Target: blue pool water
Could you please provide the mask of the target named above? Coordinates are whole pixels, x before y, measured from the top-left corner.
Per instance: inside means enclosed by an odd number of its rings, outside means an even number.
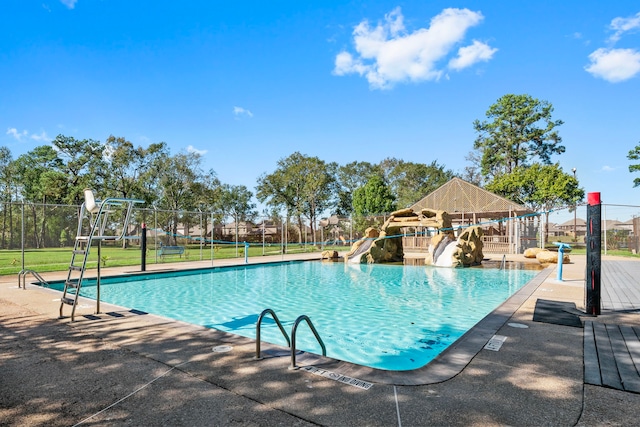
[[[304,262],[285,263],[218,268],[181,272],[149,274],[138,277],[106,278],[101,281],[101,297],[102,301],[248,337],[255,338],[255,327],[258,316],[266,308],[273,308],[289,334],[296,318],[303,314],[309,316],[326,345],[327,356],[375,368],[391,370],[409,370],[424,366],[536,275],[538,271],[479,268],[454,269],[419,266],[381,265],[357,265],[338,263]],[[321,349],[306,324],[301,323],[297,333],[297,348],[319,354]],[[268,315],[262,323],[262,340],[286,346],[286,340]],[[96,291],[95,284],[84,282],[81,295],[95,299]]]

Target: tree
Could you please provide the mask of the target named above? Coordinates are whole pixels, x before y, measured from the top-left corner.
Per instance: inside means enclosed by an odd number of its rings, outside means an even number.
[[[640,160],[640,143],[635,148],[629,151],[627,158],[630,160],[636,161]],[[640,172],[640,164],[633,164],[629,166],[629,172],[632,173],[636,172]],[[636,177],[633,182],[635,187],[640,186],[640,178]]]
[[[226,215],[230,216],[234,219],[235,227],[235,231],[236,253],[237,251],[239,229],[238,231],[239,221],[253,221],[257,213],[255,210],[256,205],[251,200],[253,196],[252,192],[248,190],[246,186],[240,185],[235,185],[223,184],[221,190],[221,194],[220,201]]]
[[[311,232],[314,242],[318,240],[316,237],[316,223],[320,214],[329,208],[336,192],[337,183],[328,164],[316,157],[307,157],[304,162],[304,167],[306,171],[303,189],[304,205],[303,214],[309,221]]]
[[[153,169],[158,175],[159,180],[158,183],[160,194],[159,203],[160,207],[171,211],[170,217],[167,220],[167,228],[171,230],[171,237],[174,244],[177,244],[177,229],[179,222],[187,220],[184,212],[193,208],[199,198],[197,193],[198,185],[202,178],[202,173],[200,166],[202,161],[200,155],[196,153],[181,153],[174,156],[163,155],[157,158]],[[178,214],[181,210],[183,214],[181,218]]]
[[[35,148],[29,152],[18,157],[15,164],[15,171],[17,175],[21,194],[25,201],[35,203],[55,203],[62,202],[62,200],[67,193],[67,183],[66,176],[62,173],[63,163],[55,149],[48,145],[43,145]],[[60,197],[53,199],[47,199],[46,194],[54,192],[54,189],[46,189],[41,181],[41,176],[46,172],[57,172],[61,174],[65,177],[65,182],[63,186],[56,189]]]
[[[352,199],[354,191],[360,187],[364,186],[369,179],[374,175],[382,176],[382,171],[380,167],[371,163],[354,161],[345,165],[336,167],[337,185],[336,189],[337,195],[337,199],[335,213],[339,215],[350,215],[353,211]]]
[[[517,203],[522,204],[537,212],[545,212],[545,225],[547,224],[551,210],[564,206],[575,206],[576,203],[584,198],[584,190],[579,187],[577,179],[571,174],[564,173],[558,164],[544,165],[537,163],[527,167],[522,166],[509,173],[495,178],[491,184],[487,185],[487,189]],[[546,232],[542,232],[542,242],[543,248],[546,240]]]
[[[428,194],[440,187],[456,175],[450,170],[445,170],[444,166],[439,164],[435,161],[428,165],[420,163],[406,162],[402,160],[397,160],[391,161],[387,160],[383,161],[394,165],[387,174],[390,189],[396,198],[396,205],[401,208],[409,207]]]
[[[13,218],[12,203],[14,191],[16,190],[16,178],[15,163],[9,148],[2,146],[0,149],[0,199],[3,205],[2,214],[3,212],[0,248],[7,248],[11,249],[13,246]],[[8,238],[8,246],[7,243],[7,236]]]
[[[145,190],[145,180],[153,177],[149,173],[154,163],[164,156],[168,156],[168,149],[164,142],[151,144],[147,148],[140,146],[136,147],[129,141],[122,137],[109,136],[105,144],[104,157],[107,167],[102,169],[98,173],[101,179],[104,189],[110,193],[110,197],[135,198],[142,198],[149,203],[154,200],[148,200],[150,195]]]
[[[354,213],[356,217],[356,228],[360,229],[366,224],[371,224],[364,217],[375,215],[386,214],[396,210],[395,197],[392,193],[389,187],[381,176],[373,175],[365,185],[359,188],[354,192],[353,199]]]
[[[506,94],[490,107],[486,114],[490,120],[481,122],[475,119],[473,126],[478,135],[474,143],[474,148],[481,151],[480,167],[483,177],[489,181],[495,177],[510,173],[519,167],[529,165],[536,161],[546,165],[551,164],[551,156],[565,152],[565,147],[561,145],[561,138],[558,134],[556,128],[564,123],[560,120],[552,120],[553,107],[549,102],[536,99],[528,95]]]
[[[331,167],[317,157],[310,157],[296,152],[288,157],[279,160],[277,169],[272,174],[264,174],[258,179],[257,192],[256,196],[260,202],[264,202],[273,209],[286,211],[288,216],[292,216],[297,219],[299,231],[299,241],[303,240],[302,235],[303,227],[302,216],[308,217],[313,231],[318,214],[328,207],[333,194],[335,181],[331,174]]]
[[[225,202],[223,199],[223,187],[214,170],[210,169],[203,177],[203,179],[195,184],[195,191],[198,196],[195,206],[198,210],[202,212],[206,211],[211,212],[211,239],[214,240],[214,225],[216,222],[220,223],[224,222],[225,216]],[[208,230],[209,216],[202,218],[204,219],[203,230]]]
[[[118,197],[128,199],[143,199],[148,203],[152,203],[157,195],[144,190],[151,184],[145,181],[149,179],[155,180],[156,175],[149,172],[155,161],[167,153],[166,143],[151,144],[147,149],[140,146],[136,147],[129,141],[122,137],[109,136],[106,141],[103,154],[104,167],[97,169],[97,178],[104,190],[104,197]],[[123,238],[121,247],[126,248],[128,240]],[[127,211],[123,209],[121,213],[123,222]],[[146,222],[143,213],[142,222]]]
[[[45,211],[47,203],[64,203],[67,199],[69,184],[68,176],[63,172],[64,162],[58,157],[58,153],[51,145],[37,146],[31,151],[18,157],[15,162],[15,171],[20,187],[23,200],[28,202],[33,221],[29,228],[33,233],[33,245],[37,248],[43,247],[46,239],[47,216]],[[41,207],[41,213],[38,224],[37,206]]]
[[[89,139],[80,140],[62,135],[58,135],[51,143],[57,153],[57,157],[61,160],[60,171],[66,175],[68,184],[67,190],[63,200],[67,203],[81,205],[84,195],[84,189],[94,187],[97,183],[98,171],[104,166],[103,157],[104,145],[97,141]]]
[[[465,160],[470,161],[470,165],[464,167],[464,172],[460,175],[463,180],[475,185],[479,187],[483,187],[484,181],[481,171],[481,156],[478,151],[471,151],[465,156]]]

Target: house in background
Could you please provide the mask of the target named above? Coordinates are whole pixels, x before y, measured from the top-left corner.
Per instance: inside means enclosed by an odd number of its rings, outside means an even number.
[[[577,239],[577,241],[583,242],[586,235],[587,228],[587,224],[585,220],[581,218],[575,218],[575,224],[573,218],[557,226],[558,229],[562,231],[564,236],[570,236]]]

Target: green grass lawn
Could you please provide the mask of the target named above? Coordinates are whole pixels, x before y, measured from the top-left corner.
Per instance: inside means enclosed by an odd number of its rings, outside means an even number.
[[[48,248],[44,249],[30,249],[24,251],[24,268],[40,272],[64,271],[68,268],[72,253],[72,248]],[[103,245],[100,252],[103,267],[132,266],[141,265],[141,252],[139,247],[123,248]],[[163,260],[153,248],[147,250],[146,264],[151,264],[167,262],[177,262],[205,260],[211,260],[212,251],[210,246],[201,248],[197,245],[186,246],[183,256],[174,255],[166,256]],[[22,255],[20,250],[0,250],[0,275],[16,274],[22,270]],[[213,249],[213,259],[244,258],[244,244],[239,244],[237,251],[235,245],[215,245]],[[249,246],[249,256],[254,257],[281,254],[281,245],[265,246]],[[319,248],[309,245],[296,245],[287,246],[287,253],[319,252]],[[93,245],[87,263],[87,268],[96,268],[98,262],[97,247]],[[350,249],[344,245],[339,247],[325,247],[324,250],[335,250],[344,251]]]
[[[627,257],[632,259],[635,258],[640,258],[640,254],[633,254],[630,250],[616,249],[610,249],[606,251],[606,255]],[[579,255],[586,255],[586,248],[582,247],[572,248],[568,255],[574,254]],[[604,250],[602,250],[601,255],[605,255]]]
[[[40,272],[63,271],[67,270],[71,257],[72,248],[27,249],[24,254],[24,268]],[[123,248],[104,245],[101,249],[102,267],[129,266],[139,266],[141,262],[140,247]],[[166,262],[179,262],[205,260],[211,260],[211,246],[200,249],[199,245],[185,246],[185,253],[181,256],[176,255],[166,256],[163,260],[154,249],[148,249],[146,259],[147,265]],[[0,275],[16,274],[22,270],[22,255],[20,250],[0,250]],[[214,245],[213,259],[244,258],[244,245],[240,244],[236,255],[235,245]],[[249,246],[249,257],[257,257],[265,255],[277,255],[281,253],[281,245],[263,246]],[[309,245],[289,245],[286,253],[318,252],[319,248]],[[633,254],[628,250],[608,250],[607,255],[640,258],[640,255]],[[93,246],[87,264],[89,268],[96,268],[98,262],[97,247]],[[346,251],[350,247],[344,246],[324,247],[324,250]],[[587,249],[578,247],[571,250],[570,254],[585,255]]]

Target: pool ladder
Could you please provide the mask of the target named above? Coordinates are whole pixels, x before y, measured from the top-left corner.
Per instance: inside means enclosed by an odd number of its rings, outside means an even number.
[[[264,317],[268,314],[273,318],[286,340],[291,350],[291,364],[289,369],[297,369],[296,360],[296,341],[297,327],[302,321],[306,321],[322,349],[322,355],[326,357],[326,347],[324,343],[309,317],[305,315],[299,316],[294,322],[291,333],[291,340],[288,335],[282,324],[273,310],[267,307],[260,315],[256,324],[256,360],[261,360],[261,324]]]
[[[49,286],[48,282],[44,279],[42,277],[40,274],[33,270],[28,269],[24,269],[19,272],[18,277],[18,287],[26,290],[26,276],[29,274],[33,275],[35,279],[39,282],[41,286],[45,286],[45,287]]]

